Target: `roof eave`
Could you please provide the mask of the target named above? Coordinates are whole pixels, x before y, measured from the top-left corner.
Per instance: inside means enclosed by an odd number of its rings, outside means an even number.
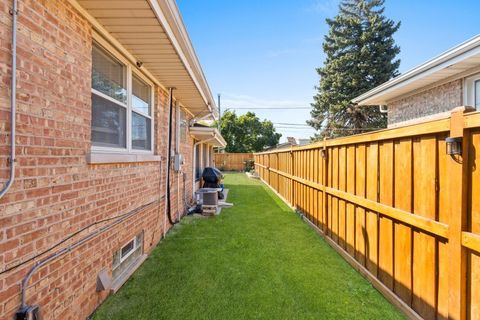
[[[388,101],[383,96],[387,93],[420,79],[429,74],[446,68],[474,54],[480,53],[480,35],[466,41],[417,67],[408,71],[401,75],[388,81],[381,85],[353,99],[352,102],[361,106],[368,105],[375,105],[386,104]]]
[[[214,138],[216,142],[217,142],[216,147],[226,147],[227,144],[225,140],[218,129],[217,128],[209,127],[190,127],[189,132],[190,130],[190,133],[194,138],[198,138],[204,140],[200,137],[203,135],[210,135],[213,140]]]
[[[200,63],[187,32],[178,8],[174,0],[148,0],[160,23],[166,31],[182,61],[203,98],[206,106],[216,119],[218,116],[218,109],[212,94]],[[168,23],[169,17],[173,23]],[[168,13],[168,18],[163,14]],[[189,63],[190,59],[193,63]]]

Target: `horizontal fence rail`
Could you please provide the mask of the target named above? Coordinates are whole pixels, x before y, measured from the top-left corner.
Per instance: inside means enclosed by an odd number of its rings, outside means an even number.
[[[449,118],[410,126],[324,141],[312,145],[255,154],[255,167],[262,180],[278,193],[288,204],[304,213],[306,219],[318,228],[331,244],[372,282],[411,318],[440,319],[480,319],[480,163],[476,162],[480,149],[480,113],[464,113],[464,108],[456,108]],[[450,136],[461,137],[462,155],[448,156],[445,139]]]
[[[214,162],[216,167],[223,171],[245,171],[245,162],[249,160],[253,161],[254,157],[253,153],[216,153],[214,156]]]

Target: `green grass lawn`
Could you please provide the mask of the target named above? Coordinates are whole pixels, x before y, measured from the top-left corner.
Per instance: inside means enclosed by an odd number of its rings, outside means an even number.
[[[118,293],[110,297],[96,312],[94,319],[305,319],[403,319],[402,315],[377,292],[368,282],[353,269],[269,189],[259,181],[249,179],[243,174],[227,174],[226,185],[230,190],[228,202],[234,202],[234,207],[223,210],[220,216],[208,219],[187,217],[168,234],[147,260]]]

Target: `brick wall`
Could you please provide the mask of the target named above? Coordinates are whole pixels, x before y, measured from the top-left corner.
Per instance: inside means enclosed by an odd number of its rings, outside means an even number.
[[[463,93],[462,78],[433,88],[411,96],[392,102],[388,103],[388,124],[390,125],[415,119],[425,117],[449,111],[463,104]]]
[[[168,95],[160,88],[155,88],[155,153],[162,156],[162,161],[125,164],[87,165],[86,156],[90,150],[91,96],[90,92],[92,29],[85,19],[70,6],[67,0],[19,0],[18,63],[17,166],[15,183],[6,196],[0,199],[0,272],[25,261],[45,250],[74,232],[97,221],[123,214],[147,204],[138,214],[40,269],[30,281],[27,293],[27,302],[41,305],[44,319],[85,319],[105,298],[107,293],[96,293],[96,276],[101,269],[111,270],[112,254],[140,231],[144,230],[144,248],[147,253],[161,240],[164,225],[165,166],[168,120]],[[11,18],[8,13],[10,1],[1,1],[0,6],[0,183],[4,183],[8,177],[10,80],[11,68]],[[0,319],[11,319],[20,302],[20,282],[34,262],[28,262],[9,272],[0,274]],[[192,187],[192,139],[180,147],[186,158],[187,190],[190,199]],[[183,209],[183,200],[177,209],[177,198],[183,199],[183,186],[177,190],[177,175],[172,173],[172,209],[174,216]],[[55,252],[104,225],[100,224],[85,231],[51,252]]]

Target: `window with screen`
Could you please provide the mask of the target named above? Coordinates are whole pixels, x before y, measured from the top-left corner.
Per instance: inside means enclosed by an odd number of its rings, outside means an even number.
[[[127,97],[126,84],[126,66],[121,63],[97,46],[94,46],[92,52],[92,143],[96,146],[107,147],[126,148]]]
[[[474,97],[475,103],[474,105],[477,110],[480,110],[480,80],[476,80],[475,82],[474,89]]]
[[[196,155],[195,158],[195,179],[198,180],[200,179],[202,171],[201,164],[200,144],[199,144],[195,146],[195,151],[194,151]]]
[[[209,146],[205,144],[203,147],[203,167],[209,167],[209,158],[208,160],[209,154]]]
[[[132,66],[122,61],[98,44],[94,42],[92,52],[92,146],[103,150],[146,151],[152,151],[153,103],[152,86],[133,70]]]

